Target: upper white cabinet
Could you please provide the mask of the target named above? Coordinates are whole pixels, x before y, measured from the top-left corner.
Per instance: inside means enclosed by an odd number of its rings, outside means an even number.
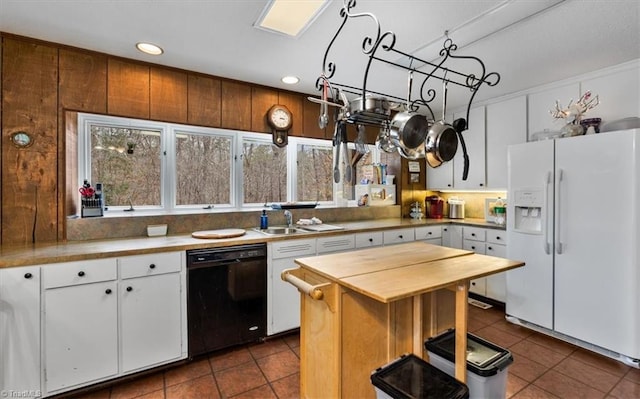
[[[556,100],[559,101],[561,106],[566,107],[571,99],[577,101],[580,96],[580,87],[579,83],[574,83],[565,85],[530,94],[528,97],[528,141],[532,141],[532,134],[546,130],[557,131],[561,129],[565,121],[555,119],[551,116],[550,111],[555,109]]]
[[[507,149],[508,145],[523,143],[527,141],[527,104],[525,96],[520,96],[508,100],[488,105],[486,111],[486,181],[488,189],[502,190],[506,191],[507,187]]]
[[[439,167],[435,168],[427,166],[426,177],[427,190],[436,190],[453,189],[454,182],[453,177],[454,170],[453,169],[453,161],[442,163]],[[462,151],[459,148],[458,151]]]
[[[614,72],[608,75],[602,76],[581,81],[581,92],[591,91],[592,95],[598,95],[600,100],[600,104],[586,114],[585,118],[600,117],[602,120],[602,124],[627,117],[640,116],[640,72],[637,67]]]
[[[486,123],[485,107],[481,106],[471,109],[469,115],[468,128],[462,133],[466,146],[469,159],[469,171],[467,180],[462,180],[464,165],[464,160],[462,148],[460,146],[453,160],[454,184],[454,189],[484,189],[486,186],[486,160],[485,143]],[[454,115],[454,120],[462,117],[466,118],[466,110],[465,112]]]
[[[40,269],[37,265],[32,267],[23,267],[0,269],[0,393],[40,391],[41,348],[40,343]]]

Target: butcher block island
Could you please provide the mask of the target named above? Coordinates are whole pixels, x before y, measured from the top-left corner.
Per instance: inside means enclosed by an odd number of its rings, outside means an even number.
[[[451,327],[456,328],[456,353],[455,376],[459,380],[466,383],[467,307],[469,280],[523,266],[523,262],[481,255],[468,251],[443,247],[422,242],[402,244],[296,259],[297,268],[283,271],[282,278],[297,287],[301,293],[301,398],[375,398],[376,394],[369,377],[373,371],[409,352],[425,359],[424,341]]]

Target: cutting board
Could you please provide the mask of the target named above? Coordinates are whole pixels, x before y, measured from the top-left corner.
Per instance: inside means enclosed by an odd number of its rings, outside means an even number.
[[[300,227],[305,228],[303,229],[320,232],[326,231],[343,230],[344,228],[345,227],[331,225],[327,224],[316,224],[314,225],[301,225]]]
[[[216,230],[197,231],[192,233],[192,237],[196,238],[211,239],[229,238],[238,237],[243,235],[247,232],[243,229],[220,229]]]

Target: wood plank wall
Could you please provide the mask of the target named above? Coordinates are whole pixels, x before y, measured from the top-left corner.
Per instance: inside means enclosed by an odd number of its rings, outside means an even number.
[[[286,105],[294,114],[294,124],[289,134],[293,136],[330,139],[334,132],[318,128],[317,122],[319,107],[305,99],[308,95],[115,57],[103,54],[0,32],[1,140],[0,245],[11,245],[64,241],[66,236],[65,221],[70,207],[65,198],[76,195],[69,187],[78,187],[77,177],[67,173],[68,168],[73,167],[75,160],[69,159],[70,147],[77,144],[66,137],[67,126],[73,126],[75,122],[64,120],[67,111],[95,113],[256,132],[271,132],[265,118],[266,111],[275,103]],[[36,138],[32,147],[19,149],[9,142],[10,134],[24,130]],[[369,128],[367,137],[372,144],[378,133]],[[349,139],[355,138],[355,130],[350,130]]]

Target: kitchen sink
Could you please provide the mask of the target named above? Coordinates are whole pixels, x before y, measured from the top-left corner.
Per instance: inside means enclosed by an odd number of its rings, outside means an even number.
[[[309,232],[303,229],[292,227],[282,227],[270,227],[266,229],[254,228],[254,230],[262,233],[268,235],[286,235]]]

